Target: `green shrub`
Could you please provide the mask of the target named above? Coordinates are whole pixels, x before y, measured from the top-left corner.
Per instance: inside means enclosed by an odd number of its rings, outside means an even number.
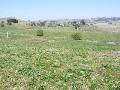
[[[4,20],[3,22],[2,20],[0,26],[2,27],[6,26],[4,24]]]
[[[71,37],[75,40],[82,40],[82,38],[81,34],[77,32],[77,33],[72,34]]]
[[[37,32],[37,36],[43,36],[43,30],[41,29],[40,28]]]

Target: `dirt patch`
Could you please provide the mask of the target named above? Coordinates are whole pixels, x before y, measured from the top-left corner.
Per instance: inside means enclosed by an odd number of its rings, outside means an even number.
[[[10,40],[10,38],[4,37],[0,37],[0,41],[5,40]]]
[[[97,69],[94,71],[107,74],[112,75],[120,75],[120,72],[111,71],[109,70],[101,69]]]

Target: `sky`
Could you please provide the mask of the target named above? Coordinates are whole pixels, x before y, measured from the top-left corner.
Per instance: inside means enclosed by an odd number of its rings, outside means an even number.
[[[15,17],[19,19],[28,20],[47,20],[64,19],[80,19],[102,17],[120,17],[120,0],[0,0],[0,18],[13,17]]]

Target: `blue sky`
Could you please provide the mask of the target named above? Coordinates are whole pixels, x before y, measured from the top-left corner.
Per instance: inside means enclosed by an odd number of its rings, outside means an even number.
[[[43,20],[60,19],[77,19],[86,18],[103,17],[120,17],[120,0],[0,0],[0,18],[9,17],[15,17],[20,19],[29,20]]]

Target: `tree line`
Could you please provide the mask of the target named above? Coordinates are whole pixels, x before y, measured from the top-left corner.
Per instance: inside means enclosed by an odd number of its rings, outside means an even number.
[[[12,25],[14,23],[18,23],[18,20],[16,19],[7,19],[7,25]],[[5,27],[5,22],[3,21],[1,21],[0,24],[1,27]]]

